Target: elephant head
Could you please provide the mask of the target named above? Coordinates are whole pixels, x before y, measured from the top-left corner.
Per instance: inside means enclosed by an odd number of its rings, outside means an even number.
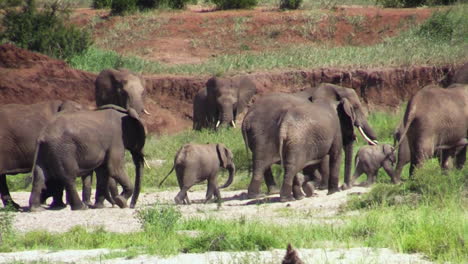
[[[207,81],[206,86],[208,105],[213,108],[206,111],[216,120],[216,128],[222,125],[231,125],[235,127],[236,116],[241,113],[255,93],[256,91],[255,85],[252,80],[246,77],[229,78],[223,79],[216,77],[212,77]]]
[[[130,151],[135,167],[135,187],[134,191],[130,205],[130,208],[134,208],[138,198],[141,187],[141,178],[143,174],[144,161],[144,157],[143,148],[145,144],[146,135],[145,128],[139,117],[137,113],[134,109],[130,108],[127,111],[129,115],[122,117],[122,126],[123,140],[125,148]]]
[[[330,84],[322,84],[313,90],[312,96],[308,99],[314,101],[320,99],[334,100],[340,103],[344,111],[349,118],[353,126],[355,126],[363,137],[369,144],[373,145],[377,144],[376,135],[368,123],[364,110],[356,93],[353,89],[341,87],[336,85]],[[354,133],[351,131],[344,131],[349,134]]]
[[[229,172],[229,177],[226,183],[222,186],[219,188],[225,188],[229,186],[232,183],[235,172],[235,166],[233,160],[233,155],[231,151],[222,144],[217,144],[216,147],[217,152],[221,167],[227,169]]]
[[[98,76],[95,82],[95,96],[97,107],[108,104],[113,104],[127,109],[132,108],[139,114],[144,113],[149,114],[145,109],[144,104],[145,86],[146,82],[144,78],[125,69],[113,70],[115,69],[108,69],[102,71]]]
[[[394,147],[388,144],[382,144],[382,151],[386,158],[387,159],[392,163],[392,165],[396,163],[395,151]]]

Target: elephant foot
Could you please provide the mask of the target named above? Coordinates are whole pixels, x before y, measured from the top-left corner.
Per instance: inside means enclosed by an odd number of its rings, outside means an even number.
[[[327,194],[328,195],[329,195],[333,194],[337,192],[340,192],[340,189],[338,188],[332,188],[334,189],[329,189],[329,190]]]
[[[347,190],[351,188],[350,184],[345,184],[347,183],[343,184],[340,188],[342,190]]]
[[[272,186],[268,186],[268,194],[270,195],[274,194],[278,194],[280,193],[280,189],[275,185],[270,185]]]
[[[328,189],[328,188],[327,184],[323,184],[319,183],[317,185],[316,183],[316,188],[320,190],[324,190]]]
[[[40,206],[32,206],[34,207],[30,207],[29,210],[31,212],[40,212],[45,211],[45,208],[44,208]]]
[[[305,198],[305,195],[301,195],[303,194],[299,195],[294,195],[294,199],[297,200],[301,200]]]
[[[71,210],[75,211],[78,210],[86,210],[88,209],[88,205],[87,207],[84,203],[79,203],[81,204],[73,205],[69,205],[71,206]]]
[[[248,199],[258,199],[266,197],[266,195],[265,194],[253,193],[248,193],[247,196]]]
[[[121,208],[126,208],[127,206],[127,201],[123,196],[119,195],[114,198],[115,203]]]
[[[56,210],[64,209],[66,206],[67,205],[62,202],[64,201],[54,201],[50,204],[49,209]]]
[[[104,204],[103,202],[100,202],[96,203],[94,205],[90,206],[89,207],[93,209],[100,209],[104,208]]]
[[[363,182],[359,184],[356,186],[363,187],[368,187],[372,185],[372,183],[367,182]]]
[[[295,201],[295,198],[292,196],[280,196],[280,200],[278,201],[283,202],[288,202]]]

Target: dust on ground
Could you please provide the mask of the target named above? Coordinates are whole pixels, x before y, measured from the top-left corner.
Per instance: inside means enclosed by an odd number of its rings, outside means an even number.
[[[335,218],[339,213],[339,207],[345,203],[349,197],[369,191],[363,187],[355,187],[350,190],[338,192],[328,196],[326,190],[316,190],[317,196],[303,199],[298,201],[283,203],[279,202],[279,195],[272,195],[259,199],[247,199],[246,191],[225,191],[221,193],[223,200],[222,204],[214,203],[204,203],[205,191],[189,191],[188,195],[192,202],[192,205],[178,205],[183,217],[212,218],[229,220],[242,218],[263,221],[278,224],[305,223],[338,223],[342,220]],[[70,207],[60,210],[48,210],[33,213],[25,212],[15,213],[14,228],[19,231],[24,232],[35,230],[46,230],[52,232],[64,232],[75,226],[80,225],[88,229],[93,229],[101,227],[108,231],[115,232],[132,232],[140,230],[141,226],[136,217],[135,212],[138,208],[142,208],[156,204],[174,204],[173,199],[179,190],[145,193],[141,193],[137,204],[136,209],[112,207],[106,201],[106,208],[100,209],[91,209],[80,211],[71,211]],[[26,209],[30,192],[15,192],[11,194],[15,201]]]
[[[317,196],[287,203],[278,203],[279,195],[273,195],[257,200],[247,199],[245,191],[228,191],[222,192],[224,200],[220,207],[217,203],[203,204],[205,192],[201,191],[188,192],[193,203],[189,205],[181,205],[177,206],[185,218],[191,218],[244,219],[284,225],[296,223],[311,224],[329,223],[340,224],[342,220],[336,216],[341,215],[339,208],[351,197],[367,192],[369,188],[355,187],[350,190],[339,192],[328,196],[325,191],[317,191]],[[117,232],[134,232],[142,229],[135,215],[136,210],[158,203],[163,204],[173,204],[173,199],[178,190],[168,191],[141,194],[136,209],[129,209],[111,208],[109,203],[102,209],[90,209],[82,211],[72,211],[68,208],[56,211],[48,210],[36,213],[22,212],[14,213],[14,228],[22,233],[33,230],[46,230],[52,232],[64,232],[75,226],[82,226],[90,230],[97,228],[103,228],[108,231]],[[167,257],[142,255],[131,258],[117,258],[107,259],[105,255],[117,253],[122,250],[95,249],[91,250],[69,250],[57,251],[39,250],[9,253],[0,253],[0,263],[43,261],[57,263],[165,263],[279,263],[286,251],[278,249],[268,251],[240,252],[209,252],[197,254],[183,254]],[[421,254],[404,254],[395,252],[389,249],[360,247],[356,248],[331,248],[317,249],[297,249],[302,259],[307,263],[428,263]],[[16,192],[12,194],[14,200],[24,207],[28,204],[29,192]]]

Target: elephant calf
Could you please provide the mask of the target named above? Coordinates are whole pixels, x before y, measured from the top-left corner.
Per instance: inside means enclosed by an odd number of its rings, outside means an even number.
[[[361,147],[357,153],[355,157],[355,171],[351,182],[351,186],[354,182],[361,174],[366,173],[368,177],[367,181],[367,185],[372,185],[375,181],[378,170],[383,167],[387,174],[394,180],[394,172],[393,165],[395,162],[394,148],[388,144],[378,144],[380,145],[365,146]]]
[[[174,160],[174,165],[171,170],[164,179],[160,182],[160,186],[173,171],[175,169],[179,186],[181,190],[174,199],[177,205],[182,203],[191,204],[187,196],[187,192],[192,186],[205,180],[208,180],[207,190],[205,203],[209,201],[214,194],[219,201],[221,198],[217,182],[217,174],[220,167],[227,169],[229,172],[229,177],[226,183],[219,188],[226,188],[232,183],[235,170],[235,166],[233,162],[233,155],[231,151],[222,144],[185,144],[177,153]]]

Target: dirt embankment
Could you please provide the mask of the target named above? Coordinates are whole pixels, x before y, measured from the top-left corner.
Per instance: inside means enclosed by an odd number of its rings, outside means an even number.
[[[278,91],[285,92],[294,92],[324,82],[338,84],[355,89],[365,103],[376,106],[393,107],[397,106],[427,84],[440,84],[445,85],[451,82],[456,66],[447,65],[438,67],[432,66],[361,70],[349,70],[322,68],[303,71],[293,71],[249,74],[258,85],[258,96],[270,92]],[[43,55],[18,48],[10,44],[0,45],[0,103],[20,103],[29,104],[45,100],[58,99],[74,100],[90,107],[94,107],[94,86],[95,74],[70,68],[66,63]],[[148,90],[147,107],[152,115],[143,117],[150,132],[157,133],[172,133],[191,127],[192,103],[193,98],[199,89],[203,88],[205,83],[209,76],[183,76],[147,75]]]

